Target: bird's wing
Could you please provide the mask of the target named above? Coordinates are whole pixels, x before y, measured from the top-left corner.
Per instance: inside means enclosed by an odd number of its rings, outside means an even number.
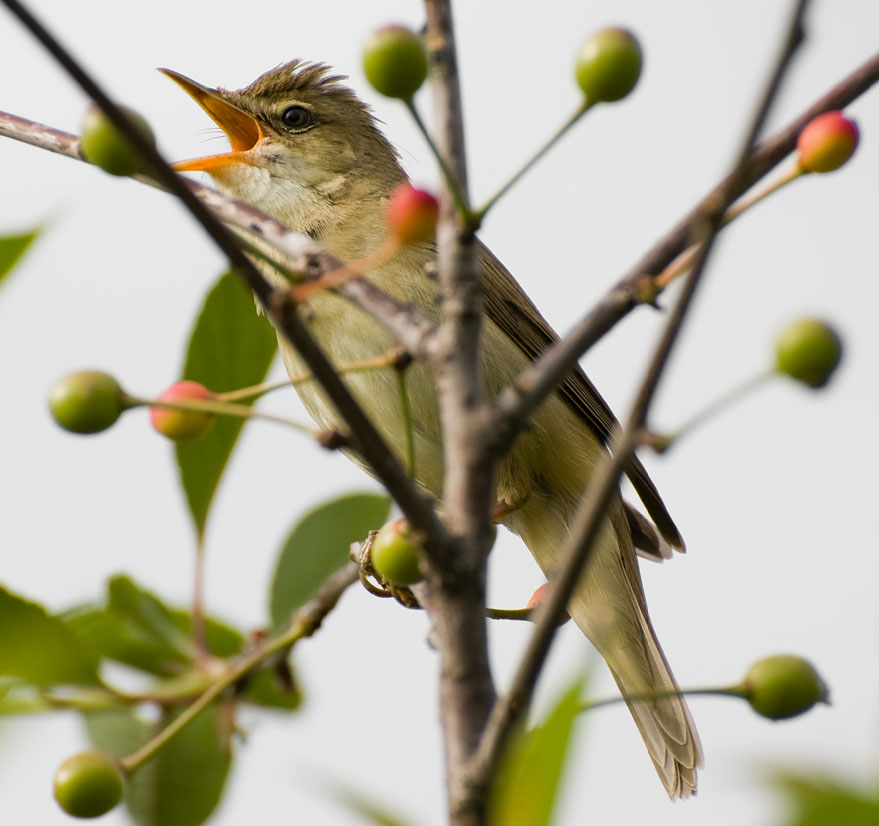
[[[479,268],[486,281],[484,295],[486,314],[504,333],[510,337],[532,361],[540,357],[546,349],[557,341],[558,337],[510,273],[483,244],[478,243]],[[578,365],[568,375],[559,389],[561,396],[599,438],[607,445],[619,425],[610,408]],[[673,547],[683,551],[684,543],[655,486],[638,458],[634,456],[627,475],[664,540]],[[658,538],[656,543],[651,543],[643,517],[639,522],[644,546],[638,548],[644,555],[659,559],[669,555]]]

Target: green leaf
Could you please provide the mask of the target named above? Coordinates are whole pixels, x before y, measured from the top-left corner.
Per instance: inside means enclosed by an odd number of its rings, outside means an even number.
[[[332,781],[333,797],[339,802],[368,822],[378,826],[408,826],[407,822],[392,812],[385,806],[352,789],[344,787]]]
[[[271,708],[289,711],[297,709],[301,705],[302,695],[286,661],[282,661],[277,670],[260,670],[253,674],[246,682],[243,697],[245,701]]]
[[[585,680],[579,676],[557,701],[544,723],[520,735],[509,747],[491,798],[492,816],[489,821],[495,826],[548,826],[552,812],[557,795],[573,723],[580,709],[580,698]]]
[[[168,677],[184,673],[194,663],[190,612],[165,606],[156,596],[126,577],[114,577],[108,584],[109,597],[107,607],[92,603],[72,608],[60,616],[77,640],[96,657],[105,657],[162,677]],[[230,626],[210,617],[206,621],[206,641],[209,652],[218,657],[229,657],[241,652],[245,636]]]
[[[304,516],[293,528],[280,551],[271,587],[270,602],[270,614],[272,626],[277,629],[286,626],[295,610],[302,606],[315,592],[328,576],[347,562],[351,543],[365,538],[370,530],[379,528],[388,517],[391,501],[386,495],[361,493],[348,495],[319,505]]]
[[[48,614],[42,606],[0,588],[0,675],[17,677],[37,685],[68,684],[97,684],[97,659],[84,649],[61,620]]]
[[[10,273],[14,266],[41,232],[41,228],[32,231],[10,236],[0,237],[0,283],[2,283],[5,277]]]
[[[210,705],[130,777],[126,792],[125,803],[134,821],[140,826],[197,826],[206,820],[219,802],[231,763],[229,727],[219,707]],[[121,711],[95,712],[85,715],[89,737],[96,746],[118,757],[130,754],[142,745],[161,728],[174,719],[174,713],[166,713],[158,724],[150,725],[129,708]]]
[[[190,338],[182,378],[199,382],[215,392],[224,392],[254,385],[264,380],[277,350],[276,336],[268,322],[257,314],[253,297],[233,273],[225,273],[208,292]],[[203,535],[211,504],[225,468],[244,424],[241,418],[218,416],[212,428],[203,436],[190,442],[181,442],[174,444],[181,481],[199,538]]]
[[[829,778],[786,773],[775,777],[775,784],[784,791],[791,804],[792,815],[783,822],[787,826],[872,826],[879,822],[879,783],[875,783],[871,788],[860,788]]]
[[[156,596],[140,586],[127,576],[120,575],[111,578],[108,583],[108,594],[107,609],[112,618],[121,625],[128,637],[143,644],[170,660],[188,664],[193,661],[195,654],[192,641],[180,628],[174,620],[171,610]]]

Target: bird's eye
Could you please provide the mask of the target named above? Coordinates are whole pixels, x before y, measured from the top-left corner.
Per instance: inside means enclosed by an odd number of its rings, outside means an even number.
[[[284,110],[281,116],[284,125],[293,130],[302,130],[313,124],[313,116],[310,110],[300,105],[293,105]]]

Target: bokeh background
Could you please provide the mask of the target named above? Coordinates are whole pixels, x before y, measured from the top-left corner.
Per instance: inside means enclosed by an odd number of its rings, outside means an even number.
[[[654,425],[672,427],[720,392],[768,364],[777,329],[799,314],[819,314],[837,323],[847,342],[846,361],[828,390],[812,394],[780,379],[648,465],[688,541],[689,555],[642,568],[654,623],[682,686],[734,683],[753,660],[775,652],[808,656],[831,685],[833,704],[792,722],[772,725],[731,699],[692,700],[707,756],[698,799],[673,805],[665,797],[630,719],[622,708],[595,711],[580,723],[557,823],[773,824],[782,813],[766,778],[775,767],[805,768],[864,782],[877,772],[876,451],[877,260],[879,89],[849,109],[862,128],[862,147],[853,162],[835,175],[799,182],[726,232],[655,407]],[[44,398],[53,380],[74,369],[100,366],[137,393],[157,393],[177,378],[191,318],[224,264],[202,235],[168,196],[6,139],[0,143],[0,233],[48,222],[48,230],[0,293],[0,583],[56,609],[99,595],[106,576],[124,570],[171,602],[186,603],[191,592],[193,535],[176,481],[172,450],[136,411],[106,434],[85,439],[62,432],[49,419]],[[578,104],[572,60],[581,39],[605,24],[627,24],[642,38],[647,59],[641,84],[628,102],[593,113],[498,205],[481,234],[562,332],[725,172],[775,52],[790,2],[555,2],[524,6],[487,0],[456,5],[472,188],[478,203]],[[419,824],[442,824],[443,786],[436,695],[437,658],[426,644],[426,617],[352,589],[316,639],[298,647],[296,661],[308,702],[297,715],[244,714],[246,735],[216,826],[246,822],[361,823],[331,799],[327,778],[362,791]],[[360,73],[360,46],[372,28],[391,21],[420,27],[424,15],[417,0],[211,3],[34,0],[32,7],[118,98],[147,115],[172,160],[222,150],[223,138],[197,107],[153,68],[168,66],[208,84],[236,88],[295,56],[335,65],[375,108],[416,183],[437,185],[433,162],[401,106],[372,94]],[[294,432],[261,423],[248,428],[223,485],[208,534],[207,598],[210,611],[246,628],[263,624],[274,555],[295,516],[335,493],[375,486],[343,458],[325,453]],[[0,721],[0,814],[6,822],[50,826],[69,822],[50,797],[53,768],[85,742],[77,718],[61,714],[51,718]],[[813,3],[806,42],[786,82],[769,126],[780,127],[876,50],[879,6],[858,0]],[[4,9],[0,11],[0,108],[75,133],[87,100]],[[642,309],[583,359],[589,373],[617,410],[625,412],[662,317]],[[522,545],[503,535],[492,555],[492,604],[519,607],[542,580]],[[564,630],[540,689],[542,705],[591,657],[585,640],[571,627]],[[529,627],[492,625],[493,656],[500,688],[507,683]],[[292,392],[271,398],[271,408],[305,418]],[[592,691],[610,693],[613,683],[599,664]],[[119,810],[103,820],[109,826],[128,822]],[[418,103],[430,114],[429,92]]]

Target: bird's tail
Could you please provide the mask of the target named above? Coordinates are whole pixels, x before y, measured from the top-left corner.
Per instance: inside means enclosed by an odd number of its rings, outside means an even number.
[[[625,645],[597,645],[618,685],[644,741],[657,772],[670,798],[685,798],[695,794],[697,785],[697,769],[702,765],[702,750],[694,722],[658,642],[646,612],[640,612],[640,633]],[[578,613],[575,608],[574,617],[576,623]]]
[[[648,616],[631,537],[621,500],[617,500],[601,534],[589,564],[568,606],[572,618],[604,658],[624,697],[666,791],[672,799],[689,797],[695,793],[697,769],[702,765],[702,750],[693,720],[659,644]],[[550,576],[558,562],[557,555],[564,538],[544,522],[541,526],[530,524],[527,513],[515,529],[519,530],[543,570]],[[552,520],[559,526],[563,520]]]

